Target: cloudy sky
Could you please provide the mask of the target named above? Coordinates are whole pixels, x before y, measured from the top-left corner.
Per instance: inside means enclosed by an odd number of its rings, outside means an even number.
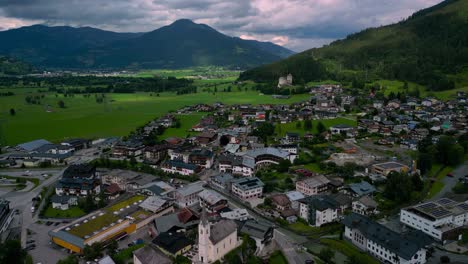
[[[34,24],[82,26],[89,26],[121,32],[141,32],[150,31],[182,18],[188,18],[200,23],[205,23],[226,34],[243,38],[274,42],[296,51],[300,51],[325,44],[365,28],[378,26],[396,22],[407,17],[414,12],[441,2],[441,0],[0,0],[0,30],[4,30]]]

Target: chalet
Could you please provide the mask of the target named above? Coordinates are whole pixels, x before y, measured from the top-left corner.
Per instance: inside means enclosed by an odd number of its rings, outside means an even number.
[[[168,149],[168,145],[155,145],[153,146],[149,146],[144,149],[144,158],[145,162],[151,165],[155,165],[159,163],[166,158]]]
[[[291,208],[291,203],[287,195],[283,194],[275,194],[274,196],[273,194],[270,198],[277,211],[283,211],[287,209]]]
[[[78,164],[74,165],[70,165],[63,173],[61,178],[56,185],[55,190],[56,194],[60,196],[65,195],[86,196],[89,194],[97,194],[101,192],[101,181],[95,167],[90,164]]]
[[[191,152],[188,157],[188,163],[196,165],[203,167],[207,169],[211,168],[214,162],[214,156],[213,152],[207,149],[196,149]]]
[[[217,139],[217,133],[209,132],[203,132],[203,133],[197,136],[196,138],[196,142],[201,145],[204,146],[205,146],[211,143]]]
[[[216,192],[211,190],[204,190],[198,193],[198,194],[200,205],[203,209],[203,207],[209,212],[217,212],[222,209],[228,206],[228,201],[222,196]]]
[[[141,141],[137,139],[130,139],[126,141],[121,141],[119,142],[113,147],[112,154],[115,157],[136,157],[142,155],[145,147]]]
[[[161,168],[164,172],[174,174],[179,174],[188,176],[189,175],[197,173],[201,171],[201,169],[198,165],[186,163],[182,161],[174,160],[168,160],[170,161],[166,161],[161,164]]]

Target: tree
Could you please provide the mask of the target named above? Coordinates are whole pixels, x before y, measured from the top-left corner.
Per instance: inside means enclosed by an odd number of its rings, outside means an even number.
[[[326,128],[321,121],[317,124],[317,129],[319,134],[320,134],[326,131]]]
[[[399,173],[392,170],[387,176],[387,180],[384,191],[384,196],[389,199],[398,202],[405,202],[409,201],[411,197],[411,193],[413,189],[412,182],[411,178],[406,174]]]
[[[101,257],[103,248],[101,243],[97,242],[90,245],[86,245],[83,250],[83,254],[86,260],[93,260]]]
[[[0,263],[24,263],[27,255],[27,253],[23,248],[22,250],[21,244],[19,240],[8,240],[4,243],[0,243]]]
[[[77,264],[79,263],[78,258],[74,255],[70,255],[64,259],[58,261],[57,264]]]
[[[418,160],[417,167],[420,171],[422,175],[426,175],[430,170],[432,166],[432,155],[429,153],[424,152],[420,152],[419,155]]]
[[[61,101],[58,101],[58,106],[61,108],[65,108],[65,102],[63,100],[59,100]]]
[[[272,199],[270,197],[266,197],[264,200],[264,205],[270,207],[272,206]]]
[[[116,241],[115,239],[110,242],[110,243],[107,247],[107,254],[110,256],[114,255],[117,251],[119,246],[118,245],[117,239]]]
[[[177,255],[176,258],[175,258],[173,263],[176,264],[190,264],[192,263],[189,258],[186,257],[181,255]]]
[[[229,143],[230,139],[228,135],[222,135],[220,138],[220,144],[221,146],[225,146]]]
[[[300,121],[297,121],[296,124],[296,128],[299,129],[303,126],[302,125]]]
[[[12,107],[9,111],[11,116],[14,116],[16,113],[15,109],[13,108]]]
[[[312,129],[312,121],[310,119],[306,119],[304,122],[304,130],[309,131],[313,130]]]
[[[335,257],[335,252],[332,250],[328,248],[324,248],[319,252],[318,257],[321,259],[326,263],[334,263],[333,261],[334,255]]]
[[[277,166],[277,171],[283,173],[283,172],[287,172],[288,171],[290,166],[292,165],[289,159],[282,159]]]
[[[424,186],[424,184],[421,178],[418,174],[415,174],[411,176],[411,180],[413,189],[418,192],[423,190]]]
[[[449,136],[441,136],[438,141],[436,145],[436,160],[443,164],[453,166],[459,164],[463,159],[464,152],[464,148],[458,144],[456,142],[454,138]]]

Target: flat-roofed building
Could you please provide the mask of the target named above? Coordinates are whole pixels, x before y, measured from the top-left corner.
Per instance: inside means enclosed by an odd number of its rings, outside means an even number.
[[[140,206],[146,198],[145,196],[133,196],[128,199],[107,208],[99,210],[78,219],[64,226],[62,226],[49,232],[52,242],[73,252],[78,253],[83,253],[83,250],[86,245],[91,245],[97,242],[106,244],[113,240],[117,240],[130,234],[152,222],[154,219],[171,212],[172,208],[170,207],[164,210],[160,210],[157,214],[141,208]]]
[[[386,176],[391,172],[393,171],[401,173],[409,171],[409,167],[403,164],[396,162],[383,162],[385,163],[380,163],[372,165],[371,169],[374,173]]]
[[[447,198],[442,198],[438,200],[427,202],[402,209],[400,213],[400,222],[415,229],[418,229],[437,240],[443,243],[448,240],[458,240],[464,226],[468,225],[468,201],[462,202],[456,202]]]
[[[231,189],[233,194],[243,200],[247,200],[255,198],[259,198],[262,196],[263,192],[264,183],[258,178],[257,177],[254,177],[250,178],[243,178],[237,179],[232,182],[232,189]]]

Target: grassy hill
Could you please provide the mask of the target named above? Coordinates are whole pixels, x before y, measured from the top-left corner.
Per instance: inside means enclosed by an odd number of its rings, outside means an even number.
[[[451,89],[458,85],[468,85],[467,79],[468,53],[468,1],[462,0],[447,0],[437,5],[417,12],[407,19],[398,23],[381,27],[367,29],[332,43],[321,48],[314,48],[290,57],[284,60],[250,70],[241,74],[240,78],[261,81],[275,81],[281,75],[291,72],[298,82],[307,82],[324,79],[345,80],[352,80],[356,78],[371,80],[376,79],[392,79],[409,81],[425,85],[431,90],[444,90]]]

